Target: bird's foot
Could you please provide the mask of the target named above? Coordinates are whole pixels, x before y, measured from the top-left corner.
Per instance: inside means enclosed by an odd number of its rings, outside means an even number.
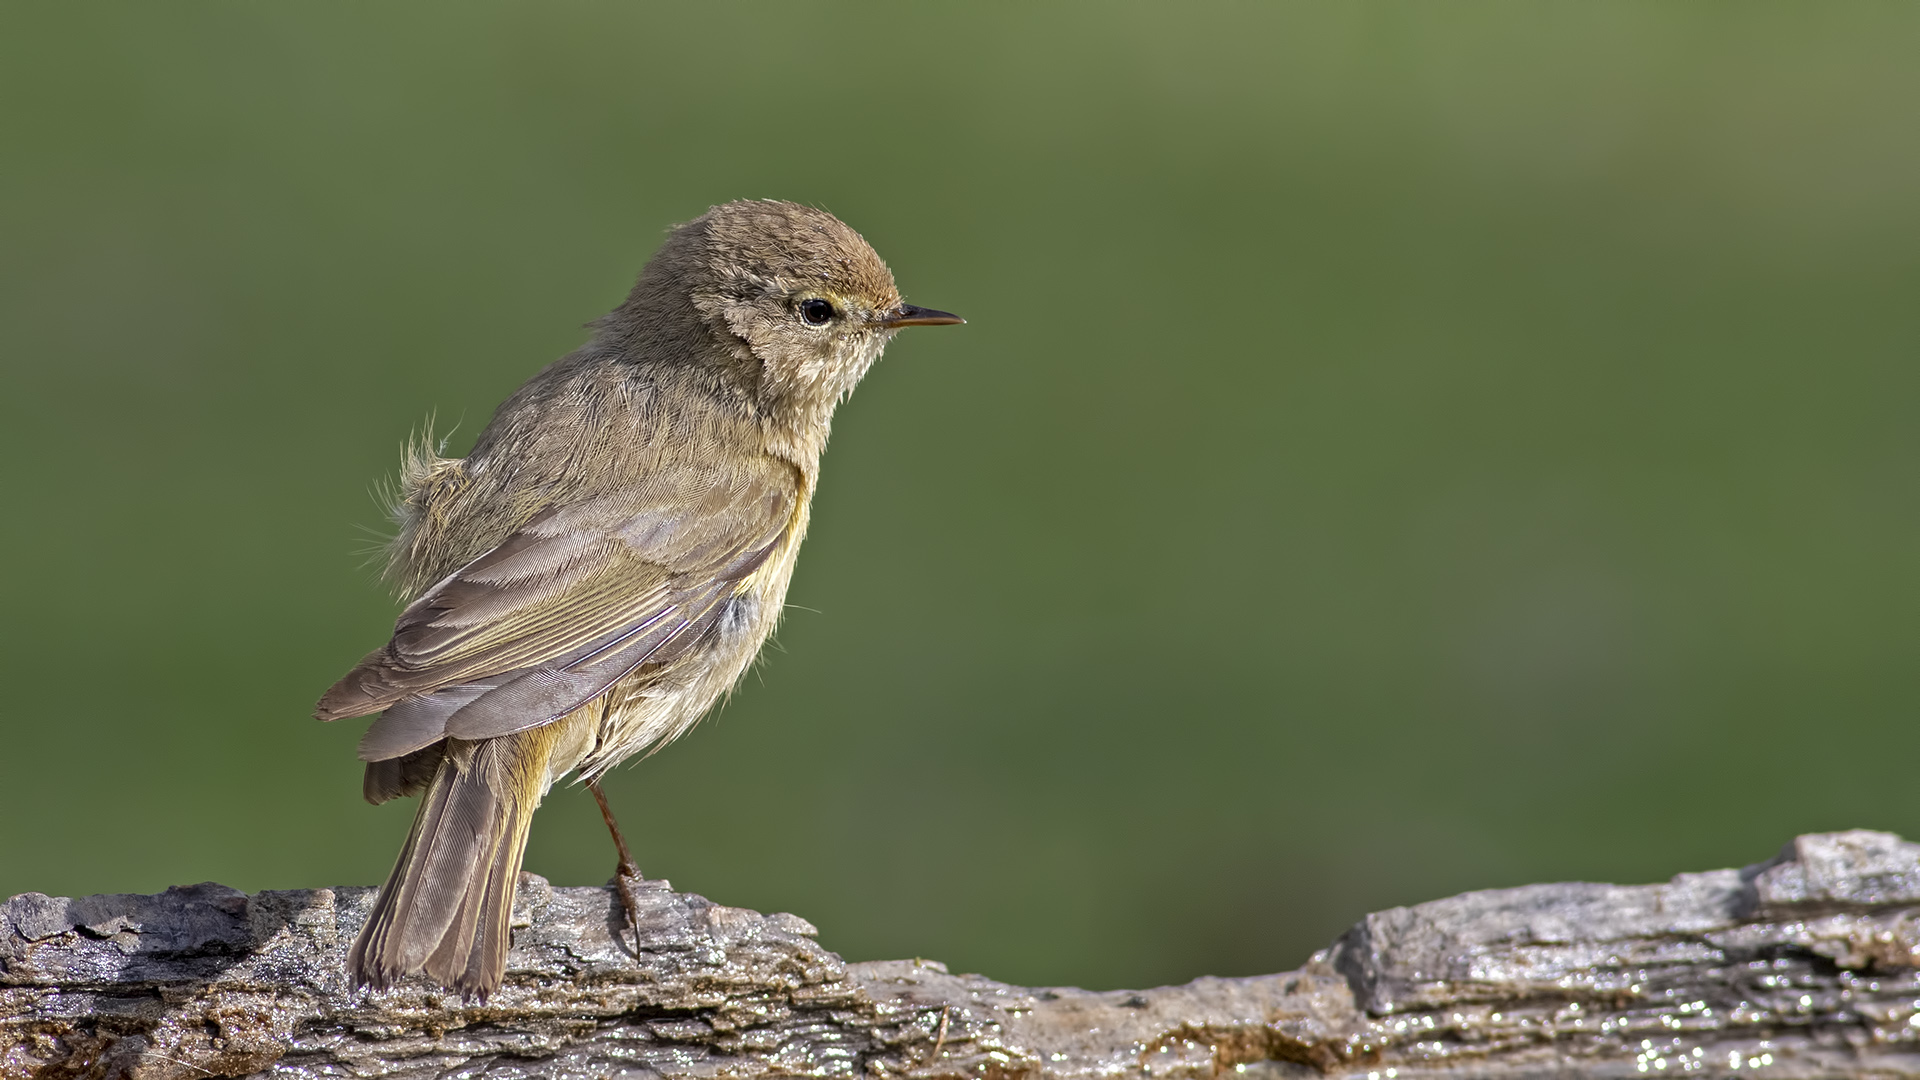
[[[640,903],[636,886],[644,881],[638,868],[628,863],[623,863],[616,868],[614,884],[626,914],[625,920],[627,929],[632,935],[635,955],[639,952],[641,943],[640,918]]]

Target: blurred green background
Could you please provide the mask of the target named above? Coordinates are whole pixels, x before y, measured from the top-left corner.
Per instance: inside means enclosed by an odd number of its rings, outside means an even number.
[[[849,958],[926,956],[1023,984],[1141,985],[1292,967],[1368,910],[1528,880],[1644,880],[1765,858],[1796,832],[1866,826],[1920,835],[1914,768],[1920,357],[1920,8],[1910,4],[737,5],[212,3],[189,5],[8,4],[0,12],[0,483],[0,680],[0,893],[144,891],[211,878],[247,889],[378,882],[399,848],[413,805],[365,806],[352,747],[364,723],[308,720],[316,695],[387,633],[396,606],[363,563],[383,519],[371,493],[430,412],[463,452],[496,403],[620,299],[667,226],[735,196],[779,196],[830,208],[875,242],[911,300],[964,313],[968,327],[906,333],[841,414],[779,645],[717,720],[609,783],[649,873],[729,904],[803,913]],[[587,794],[562,787],[537,820],[526,865],[561,884],[604,882],[613,856]]]

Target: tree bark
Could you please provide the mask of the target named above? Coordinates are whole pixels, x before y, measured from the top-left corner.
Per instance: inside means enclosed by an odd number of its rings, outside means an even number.
[[[1483,892],[1372,914],[1297,971],[1132,992],[1018,988],[921,961],[846,963],[817,944],[805,920],[720,906],[654,881],[639,884],[641,937],[636,951],[613,890],[551,887],[531,874],[522,879],[507,983],[486,1003],[464,1002],[416,979],[379,994],[350,988],[341,961],[374,896],[365,887],[246,894],[209,883],[151,896],[15,897],[0,906],[0,1075],[27,1077],[690,1077],[794,1076],[987,1080],[1206,1077],[1622,1077],[1757,1073],[1785,1077],[1920,1076],[1920,846],[1887,834],[1859,831],[1799,837],[1776,860],[1748,868],[1682,875],[1663,885],[1552,884]]]

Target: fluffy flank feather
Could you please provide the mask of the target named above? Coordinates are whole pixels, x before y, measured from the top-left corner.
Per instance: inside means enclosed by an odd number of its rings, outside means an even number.
[[[403,595],[414,596],[432,583],[429,569],[434,561],[423,548],[444,522],[433,519],[437,508],[448,506],[454,493],[466,482],[463,460],[441,456],[449,436],[434,437],[434,417],[429,416],[420,431],[405,443],[398,480],[384,492],[388,516],[396,531],[385,546],[386,566],[383,576]]]

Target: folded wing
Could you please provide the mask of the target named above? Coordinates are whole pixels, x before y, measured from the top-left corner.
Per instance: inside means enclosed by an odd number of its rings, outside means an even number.
[[[691,650],[793,527],[800,480],[790,467],[771,461],[758,468],[726,473],[691,468],[678,475],[653,475],[645,486],[567,503],[542,511],[496,547],[432,587],[402,612],[390,643],[367,657],[323,697],[315,714],[324,721],[385,710],[363,738],[359,755],[368,762],[400,757],[448,737],[480,740],[549,723],[584,704],[642,665],[664,666]]]

